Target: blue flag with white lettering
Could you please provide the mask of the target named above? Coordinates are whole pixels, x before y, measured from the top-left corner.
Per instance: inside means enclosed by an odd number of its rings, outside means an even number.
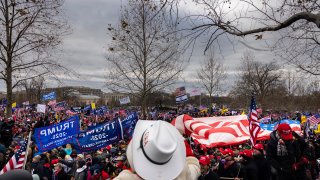
[[[79,137],[75,140],[76,148],[78,151],[83,152],[87,152],[94,151],[101,148],[105,147],[113,143],[115,143],[123,139],[131,137],[137,121],[138,119],[137,113],[134,113],[127,116],[127,118],[122,121],[118,120],[116,120],[99,125],[93,128],[91,128],[84,132],[79,134]]]
[[[78,134],[80,130],[79,121],[79,117],[77,116],[73,116],[68,119],[61,122],[60,123],[45,127],[37,128],[35,130],[34,136],[38,149],[40,152],[44,152],[63,145],[73,142],[74,137]]]
[[[118,142],[121,138],[120,126],[120,122],[118,121],[111,121],[113,122],[108,122],[91,129],[85,132],[79,134],[79,137],[77,138],[75,143],[77,147],[75,148],[82,152],[88,152],[96,150],[106,146],[113,143]]]
[[[42,95],[42,100],[44,101],[48,100],[52,100],[56,99],[56,93],[54,92],[50,92],[50,93]]]
[[[137,113],[133,113],[129,115],[128,115],[126,119],[125,119],[121,122],[122,126],[123,137],[121,138],[124,139],[131,138],[133,134],[133,131],[137,122],[138,118],[138,117]]]

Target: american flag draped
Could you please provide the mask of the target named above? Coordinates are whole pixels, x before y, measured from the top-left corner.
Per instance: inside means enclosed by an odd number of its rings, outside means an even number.
[[[252,96],[250,110],[248,119],[249,121],[249,126],[250,138],[253,146],[254,145],[255,145],[257,137],[258,137],[258,133],[259,133],[261,129],[258,120],[258,115],[256,109],[256,104],[254,96]]]
[[[26,151],[27,153],[27,148],[29,139],[27,138],[24,142],[20,147],[20,149],[16,152],[14,154],[3,168],[0,173],[1,174],[3,174],[7,172],[8,171],[16,169],[22,169],[24,165],[25,159],[26,157],[27,159]]]
[[[188,115],[181,115],[174,119],[171,123],[183,134],[190,135],[196,143],[204,144],[207,147],[218,147],[242,144],[246,142],[250,139],[249,127],[249,123],[247,115],[225,116],[213,117],[209,117],[193,118]],[[257,140],[265,140],[269,139],[271,131],[261,129],[258,134]]]

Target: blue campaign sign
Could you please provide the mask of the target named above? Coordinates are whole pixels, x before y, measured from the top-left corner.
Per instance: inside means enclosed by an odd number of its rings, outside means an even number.
[[[118,142],[121,138],[121,136],[120,121],[111,121],[113,122],[108,122],[91,129],[83,133],[79,134],[79,136],[76,140],[77,149],[82,152],[88,152],[93,151],[97,149],[99,149],[113,143]]]
[[[56,93],[55,92],[51,92],[47,94],[44,94],[42,97],[43,102],[44,101],[48,100],[52,100],[56,99]]]
[[[138,116],[137,113],[133,113],[129,115],[128,115],[126,119],[125,119],[121,122],[122,126],[123,137],[121,138],[128,138],[132,137],[133,133],[133,131],[138,120]]]
[[[74,137],[78,134],[80,130],[79,123],[79,117],[77,116],[73,116],[68,119],[61,122],[57,124],[46,127],[38,128],[35,129],[35,133],[34,134],[36,143],[40,152],[44,152],[63,145],[73,142]]]
[[[125,138],[131,137],[133,133],[138,117],[137,113],[134,113],[127,116],[127,118],[122,121],[118,120],[111,121],[104,124],[93,127],[87,130],[86,132],[80,133],[79,137],[76,140],[76,149],[77,149],[82,152],[88,152],[96,150],[107,146],[113,143],[115,143]]]

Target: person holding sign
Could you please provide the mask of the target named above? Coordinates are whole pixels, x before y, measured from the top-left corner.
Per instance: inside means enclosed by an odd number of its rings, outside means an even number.
[[[200,168],[199,161],[194,157],[186,157],[186,148],[183,137],[175,127],[164,121],[152,121],[142,120],[137,122],[136,127],[133,133],[133,137],[126,151],[128,160],[132,171],[126,170],[122,171],[114,180],[150,179],[156,180],[173,179],[190,180],[197,179],[200,175]]]

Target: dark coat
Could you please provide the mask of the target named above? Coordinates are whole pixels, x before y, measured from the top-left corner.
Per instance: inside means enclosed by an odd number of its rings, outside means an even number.
[[[208,174],[203,175],[199,176],[198,180],[219,180],[219,176],[211,170],[209,170]]]
[[[69,180],[70,178],[69,177],[63,169],[61,170],[56,174],[54,174],[54,180]]]
[[[295,179],[298,172],[294,172],[292,168],[293,164],[298,163],[306,149],[306,144],[303,139],[293,132],[294,134],[295,139],[291,141],[286,141],[285,143],[288,153],[287,155],[283,155],[281,156],[277,155],[277,151],[278,143],[279,140],[276,135],[276,131],[273,131],[270,135],[270,140],[267,147],[266,151],[267,159],[270,163],[272,167],[274,167],[277,171],[280,179]]]
[[[224,168],[220,170],[219,171],[219,177],[221,177],[236,178],[234,177],[242,178],[246,179],[246,174],[244,165],[240,164],[241,163],[234,162],[233,164],[226,168]]]
[[[261,180],[270,180],[271,176],[271,167],[269,161],[266,160],[263,155],[259,155],[261,156],[254,156],[254,162],[257,168],[258,179]]]
[[[53,173],[51,169],[49,164],[48,163],[44,163],[40,162],[35,169],[33,173],[35,174],[39,174],[38,175],[40,179],[41,180],[45,179],[45,178],[49,180],[51,180],[53,175]]]
[[[243,164],[245,168],[247,180],[260,180],[258,172],[258,169],[253,159],[252,158],[248,158],[246,162],[243,163]]]

